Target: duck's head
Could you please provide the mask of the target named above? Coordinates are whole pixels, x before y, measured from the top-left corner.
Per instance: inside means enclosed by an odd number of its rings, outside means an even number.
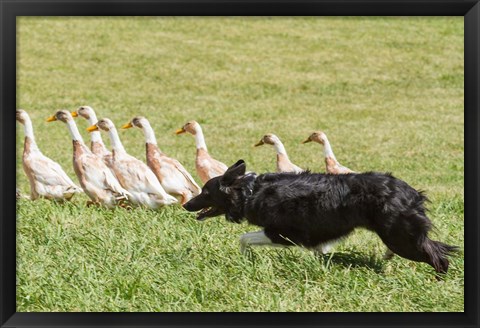
[[[51,122],[56,121],[58,120],[63,122],[66,123],[70,120],[72,120],[72,117],[69,111],[67,110],[58,110],[54,115],[47,118],[47,122]]]
[[[72,117],[76,117],[80,116],[88,120],[89,118],[90,120],[90,116],[94,115],[94,110],[89,106],[81,106],[75,111],[71,112]]]
[[[311,142],[313,141],[321,144],[324,145],[327,140],[327,138],[324,132],[320,131],[315,131],[305,140],[301,143],[306,143]]]
[[[102,130],[107,132],[111,130],[111,129],[115,129],[115,127],[113,123],[110,119],[106,118],[104,118],[100,120],[95,124],[87,128],[87,131],[91,132],[95,131]]]
[[[142,116],[136,116],[129,122],[125,124],[120,128],[124,129],[128,129],[134,127],[140,128],[141,129],[150,122],[144,117]]]
[[[197,134],[197,130],[200,126],[197,122],[192,120],[193,121],[189,121],[181,128],[176,130],[175,132],[177,135],[180,134],[187,132],[193,135]]]
[[[260,146],[264,144],[274,145],[280,141],[278,137],[276,135],[272,134],[267,134],[263,136],[259,142],[254,145],[256,147]]]
[[[19,123],[24,124],[25,124],[26,121],[30,120],[29,116],[25,110],[21,109],[17,109],[16,112],[16,119]]]

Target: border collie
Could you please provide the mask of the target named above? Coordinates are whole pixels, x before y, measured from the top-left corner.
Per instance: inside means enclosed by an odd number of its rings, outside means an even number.
[[[297,245],[318,251],[327,244],[351,233],[355,228],[360,227],[376,232],[391,252],[408,259],[429,264],[439,273],[446,273],[449,265],[447,257],[458,248],[430,239],[426,236],[433,226],[425,213],[424,203],[427,199],[425,195],[392,175],[372,172],[335,175],[305,172],[301,173],[270,173],[259,175],[250,172],[245,175],[246,165],[242,159],[226,170],[223,176],[213,178],[206,183],[200,194],[183,205],[185,209],[192,212],[201,211],[196,215],[199,220],[224,214],[228,221],[240,223],[244,218],[251,224],[263,227],[261,231],[243,234],[240,240],[242,252],[249,245]]]

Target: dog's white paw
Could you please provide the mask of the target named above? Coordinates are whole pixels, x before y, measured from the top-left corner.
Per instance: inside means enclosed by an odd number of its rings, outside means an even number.
[[[257,246],[266,245],[276,246],[278,245],[272,243],[272,242],[265,234],[263,230],[262,231],[252,232],[247,233],[243,234],[240,238],[240,250],[242,254],[245,254],[248,250],[248,246],[253,245]]]
[[[324,244],[326,245],[321,245],[320,250],[323,254],[325,254],[329,253],[332,249],[333,248],[331,244]]]
[[[327,243],[325,244],[321,244],[316,246],[313,251],[314,251],[315,255],[319,256],[322,255],[328,254],[332,249],[333,248],[333,244],[331,243]]]

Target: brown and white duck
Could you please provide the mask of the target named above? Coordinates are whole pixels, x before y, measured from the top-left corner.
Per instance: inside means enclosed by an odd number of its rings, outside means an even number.
[[[325,133],[321,131],[315,131],[305,140],[301,143],[306,143],[314,141],[322,145],[324,150],[324,157],[326,168],[326,172],[330,174],[339,174],[356,173],[348,168],[340,164],[337,160],[334,154],[331,146]]]
[[[277,153],[276,172],[292,172],[299,173],[305,171],[299,167],[291,162],[288,156],[283,144],[277,136],[273,134],[265,134],[259,142],[254,145],[256,147],[260,146],[264,144],[268,144],[274,146]]]
[[[65,110],[60,110],[46,120],[49,122],[60,121],[67,125],[73,144],[73,163],[74,169],[81,186],[87,195],[91,200],[90,204],[98,204],[103,205],[109,208],[113,208],[117,205],[119,200],[125,200],[130,196],[129,192],[122,187],[111,171],[106,165],[102,159],[96,155],[86,146],[80,133],[69,111]]]
[[[196,149],[196,159],[195,164],[197,173],[203,183],[205,183],[209,180],[213,178],[218,176],[223,175],[228,168],[225,164],[211,157],[208,151],[205,141],[202,129],[199,123],[195,121],[189,121],[180,129],[176,130],[176,135],[188,132],[195,137]]]
[[[134,127],[141,129],[144,133],[146,145],[146,158],[147,164],[154,173],[167,193],[174,196],[181,198],[182,205],[201,192],[201,188],[197,184],[189,173],[178,160],[168,156],[159,149],[154,132],[149,122],[145,117],[137,116],[121,127],[127,129]]]
[[[25,139],[24,142],[24,150],[22,160],[24,170],[28,178],[30,185],[30,198],[34,200],[40,197],[58,200],[68,200],[72,198],[74,194],[81,193],[82,189],[71,180],[58,163],[43,155],[36,144],[31,120],[26,111],[19,109],[16,112],[16,120],[24,126]]]
[[[91,145],[90,147],[92,152],[96,155],[102,158],[109,168],[111,165],[112,155],[103,142],[100,131],[92,131],[90,134],[91,141]],[[92,107],[88,106],[81,106],[75,111],[71,112],[72,117],[76,117],[80,116],[84,118],[88,121],[90,126],[95,124],[98,120],[95,112]]]
[[[95,125],[90,126],[87,130],[90,132],[101,130],[108,133],[111,141],[112,149],[112,167],[117,178],[122,186],[130,193],[129,200],[131,203],[155,209],[167,205],[173,204],[178,202],[176,198],[167,194],[157,178],[151,169],[146,164],[127,153],[121,142],[114,124],[107,118],[99,120]]]

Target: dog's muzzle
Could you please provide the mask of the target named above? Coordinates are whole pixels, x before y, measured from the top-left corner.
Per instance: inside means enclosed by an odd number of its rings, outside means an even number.
[[[218,212],[218,209],[213,207],[209,207],[211,208],[206,208],[201,210],[198,212],[197,213],[196,219],[200,221],[202,221],[209,217],[212,217],[217,215],[216,212]]]
[[[217,216],[224,213],[223,211],[218,208],[214,207],[198,208],[191,203],[192,202],[188,202],[183,205],[184,209],[185,209],[190,212],[197,212],[196,217],[197,220],[202,221],[206,219],[207,218]]]

